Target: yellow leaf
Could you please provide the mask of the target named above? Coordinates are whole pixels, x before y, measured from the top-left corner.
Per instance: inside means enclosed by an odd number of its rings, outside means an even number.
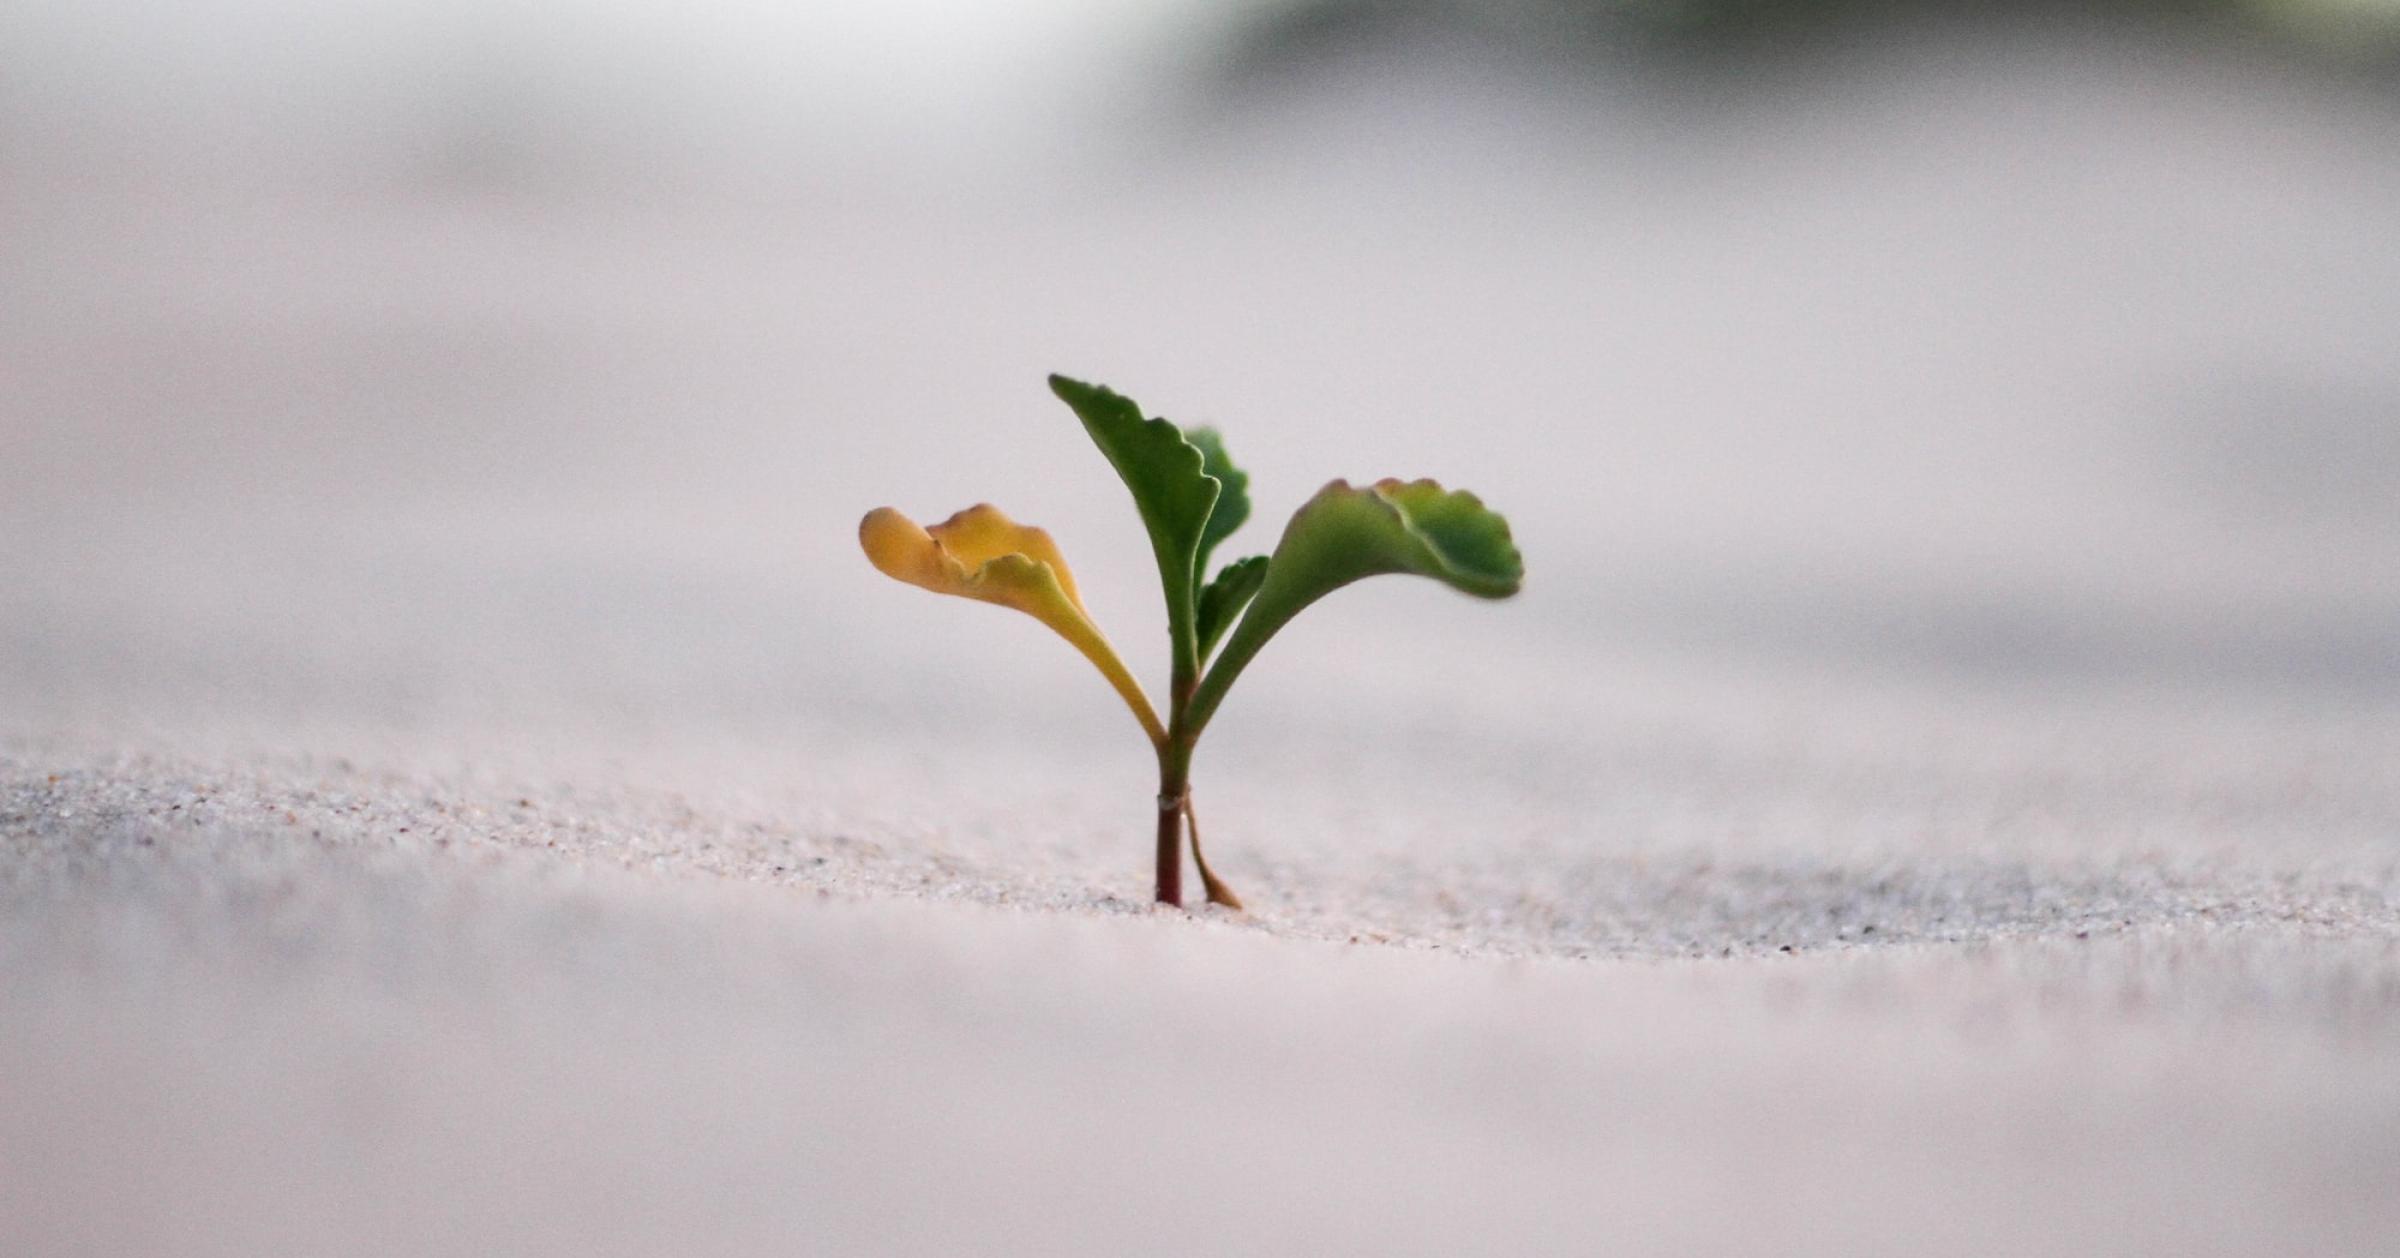
[[[874,565],[889,577],[930,590],[1013,608],[1036,618],[1066,639],[1098,668],[1135,714],[1154,743],[1164,743],[1165,731],[1151,704],[1085,610],[1071,574],[1051,537],[1039,527],[1017,524],[994,506],[979,503],[934,526],[922,527],[894,508],[877,508],[860,522],[861,547]]]

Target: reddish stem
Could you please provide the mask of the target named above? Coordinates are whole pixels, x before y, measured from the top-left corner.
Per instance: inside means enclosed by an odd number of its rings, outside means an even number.
[[[1182,825],[1184,816],[1182,786],[1178,783],[1171,795],[1163,782],[1157,809],[1156,902],[1181,907]]]

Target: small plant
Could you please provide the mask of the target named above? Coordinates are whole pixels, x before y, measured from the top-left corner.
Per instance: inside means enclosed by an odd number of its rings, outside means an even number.
[[[1522,562],[1503,519],[1466,491],[1446,491],[1435,482],[1386,479],[1361,488],[1335,479],[1294,513],[1272,555],[1235,559],[1208,576],[1211,555],[1249,516],[1248,476],[1232,464],[1217,432],[1144,417],[1134,402],[1108,389],[1053,375],[1049,382],[1128,486],[1151,541],[1164,587],[1172,652],[1169,712],[1164,721],[1091,619],[1057,546],[1043,529],[1016,523],[990,504],[975,505],[928,529],[888,506],[863,518],[859,538],[868,557],[886,575],[927,589],[1015,608],[1045,623],[1092,661],[1127,704],[1152,742],[1158,759],[1156,900],[1181,904],[1181,846],[1186,835],[1209,901],[1239,910],[1241,902],[1210,870],[1203,857],[1188,781],[1194,747],[1232,685],[1266,642],[1299,612],[1331,591],[1364,577],[1395,573],[1429,576],[1477,598],[1506,598],[1521,587]]]

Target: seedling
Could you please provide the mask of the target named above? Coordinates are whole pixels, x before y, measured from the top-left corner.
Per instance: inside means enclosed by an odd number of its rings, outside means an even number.
[[[1135,402],[1108,389],[1053,375],[1049,386],[1072,410],[1130,490],[1157,559],[1166,601],[1172,656],[1169,712],[1164,721],[1091,618],[1055,542],[1040,528],[1016,523],[990,504],[975,505],[928,529],[889,507],[871,511],[860,523],[861,546],[879,571],[932,591],[1013,607],[1047,624],[1095,664],[1138,719],[1157,754],[1156,900],[1181,904],[1181,850],[1186,835],[1209,901],[1238,910],[1241,902],[1204,862],[1188,777],[1195,746],[1229,690],[1266,641],[1309,604],[1354,580],[1381,574],[1417,574],[1480,598],[1505,598],[1521,588],[1522,562],[1503,519],[1466,491],[1447,491],[1433,481],[1385,479],[1363,487],[1335,479],[1296,511],[1272,554],[1229,561],[1208,577],[1211,555],[1249,516],[1248,476],[1232,463],[1217,432],[1144,417]]]

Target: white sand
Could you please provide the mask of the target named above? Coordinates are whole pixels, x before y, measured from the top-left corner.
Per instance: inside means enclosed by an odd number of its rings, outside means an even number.
[[[1062,189],[700,209],[526,200],[9,190],[0,453],[0,1254],[1419,1253],[2389,1253],[2400,1219],[2400,508],[2393,497],[2400,168],[2382,109],[2231,71],[2186,77],[2068,61],[2013,66],[1991,87],[1918,77],[1678,146],[1644,128],[1466,118],[1319,170],[1273,141]],[[987,497],[1059,534],[1100,617],[1148,677],[1159,618],[1129,509],[1039,376],[1084,371],[1228,433],[1263,505],[1252,548],[1325,476],[1431,472],[1483,491],[1518,523],[1533,584],[1500,608],[1395,580],[1312,610],[1233,695],[1197,769],[1212,856],[1255,913],[1149,909],[1146,754],[1101,684],[1031,624],[881,582],[851,550],[856,515],[887,500],[926,517]],[[1599,149],[1584,163],[1525,158],[1526,129]]]
[[[2344,870],[2340,852],[2214,854],[2100,840],[2086,857],[2012,855],[1993,840],[1907,854],[1912,842],[1816,856],[1518,856],[1519,888],[1489,854],[1370,833],[1351,851],[1329,833],[1224,842],[1220,858],[1264,909],[1253,922],[1147,913],[1133,902],[1139,835],[1098,826],[1074,787],[985,816],[943,790],[881,813],[643,791],[562,767],[541,775],[240,753],[191,763],[18,746],[0,809],[11,852],[0,1041],[0,1181],[20,1253],[959,1252],[1917,1251],[2379,1252],[2391,1231],[2400,1133],[2400,956],[2391,871]],[[2109,809],[2107,834],[2167,833],[2155,810]],[[1478,940],[1537,959],[1425,951]],[[954,826],[915,819],[938,799],[962,808]],[[1372,947],[1312,941],[1346,923]],[[1384,805],[1401,832],[1424,810]],[[1632,955],[1561,961],[1591,945]]]

